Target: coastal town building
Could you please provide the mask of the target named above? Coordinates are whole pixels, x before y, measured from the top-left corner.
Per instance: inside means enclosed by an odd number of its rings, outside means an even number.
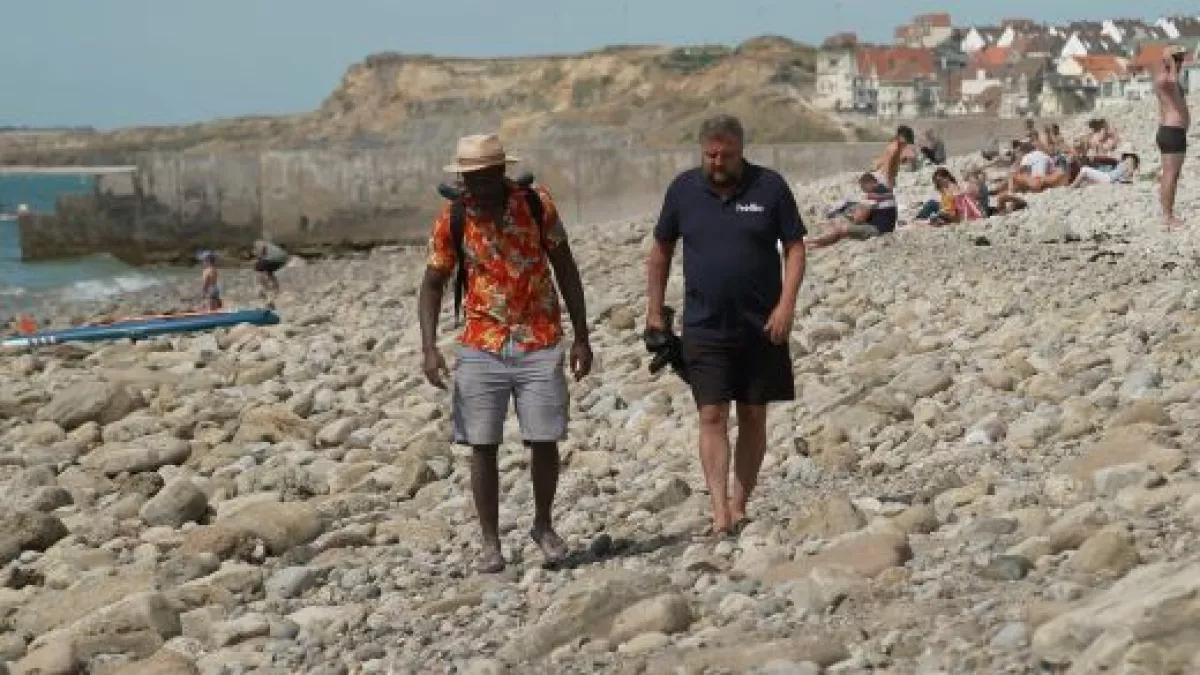
[[[1123,51],[1119,44],[1099,31],[1083,30],[1073,30],[1069,34],[1059,54],[1059,58],[1065,62],[1075,57],[1109,54],[1119,54]]]
[[[916,16],[910,23],[897,27],[895,31],[895,38],[897,46],[932,49],[951,37],[953,30],[950,13],[930,13]]]
[[[962,40],[960,49],[965,53],[970,54],[992,46],[1003,47],[1010,46],[1015,36],[1015,32],[1010,28],[982,27],[970,27]]]
[[[1143,21],[1128,19],[1107,19],[1102,22],[1102,33],[1120,45],[1128,45],[1137,41],[1154,40],[1166,40],[1171,38],[1160,25],[1147,24]]]
[[[826,110],[869,113],[885,117],[935,114],[944,95],[939,85],[934,50],[925,48],[869,45],[860,44],[854,36],[843,34],[826,40],[817,63],[815,106]]]
[[[1181,45],[1190,51],[1185,64],[1185,88],[1200,90],[1200,16],[1163,17],[1153,22],[1126,18],[1078,21],[1058,26],[1042,24],[1027,18],[1009,18],[990,26],[954,26],[948,12],[923,13],[895,29],[891,45],[869,44],[850,32],[832,36],[822,44],[816,67],[815,106],[826,110],[887,118],[933,115],[993,115],[1002,117],[1078,114],[1152,96],[1152,75],[1167,44]]]
[[[1162,29],[1167,39],[1172,40],[1176,40],[1182,38],[1193,38],[1200,37],[1200,16],[1192,17],[1183,16],[1179,17],[1165,17],[1158,20],[1155,24],[1158,28]]]
[[[857,55],[860,49],[856,36],[850,32],[831,36],[823,43],[816,66],[816,75],[814,105],[822,109],[843,112],[872,112],[876,92],[871,92],[859,71]]]
[[[1052,61],[1045,57],[1034,58],[1023,57],[1010,64],[1005,73],[998,113],[999,117],[1012,118],[1035,114],[1037,110],[1037,102],[1041,94],[1046,75],[1053,67]]]

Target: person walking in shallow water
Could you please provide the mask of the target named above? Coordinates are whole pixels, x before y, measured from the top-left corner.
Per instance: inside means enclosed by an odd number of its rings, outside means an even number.
[[[1173,46],[1166,50],[1162,64],[1155,78],[1155,89],[1159,105],[1159,126],[1156,138],[1156,143],[1161,153],[1162,165],[1160,176],[1160,200],[1164,218],[1169,229],[1180,227],[1184,222],[1176,216],[1174,208],[1177,188],[1187,149],[1187,131],[1190,124],[1190,115],[1181,81],[1181,75],[1185,52],[1181,47]]]
[[[424,375],[434,387],[445,388],[446,363],[436,345],[436,331],[444,287],[454,269],[466,274],[465,316],[453,378],[453,441],[472,447],[471,487],[482,534],[482,553],[476,568],[481,573],[500,572],[505,566],[499,534],[499,481],[497,455],[511,398],[515,401],[522,439],[530,450],[535,512],[530,536],[541,548],[548,566],[562,562],[567,552],[566,544],[553,529],[551,514],[559,472],[558,443],[567,436],[568,398],[559,303],[551,273],[556,278],[574,330],[568,358],[576,380],[589,374],[592,360],[582,282],[560,216],[548,190],[542,185],[525,186],[505,177],[506,164],[513,161],[494,134],[466,136],[459,140],[456,161],[445,170],[461,175],[465,194],[445,204],[433,226],[428,260],[418,299]]]
[[[794,196],[785,179],[776,172],[743,159],[744,129],[735,117],[719,115],[703,122],[699,135],[701,166],[680,173],[667,189],[647,260],[647,331],[664,331],[664,297],[675,247],[682,240],[685,295],[681,352],[699,417],[699,454],[712,508],[712,535],[736,534],[747,515],[747,506],[766,452],[768,403],[794,399],[794,383],[789,344],[796,303],[805,268],[805,231]],[[730,490],[729,413],[736,401],[737,437],[733,452],[733,484]],[[778,246],[783,245],[784,265],[780,260]]]

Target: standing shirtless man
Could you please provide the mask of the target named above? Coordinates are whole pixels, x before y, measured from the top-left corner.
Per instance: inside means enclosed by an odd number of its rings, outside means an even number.
[[[1162,167],[1160,177],[1160,199],[1164,218],[1169,229],[1181,226],[1183,221],[1175,216],[1174,208],[1177,186],[1186,153],[1187,135],[1190,119],[1185,96],[1180,79],[1185,50],[1177,46],[1166,49],[1162,66],[1155,78],[1155,89],[1159,104],[1159,125],[1156,141],[1162,156]]]

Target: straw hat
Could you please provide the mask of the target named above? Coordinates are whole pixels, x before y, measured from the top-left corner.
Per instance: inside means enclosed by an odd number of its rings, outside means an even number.
[[[455,173],[466,173],[494,166],[518,162],[519,158],[507,154],[500,140],[496,134],[475,134],[462,137],[458,140],[455,159],[454,163],[444,166],[445,171]]]

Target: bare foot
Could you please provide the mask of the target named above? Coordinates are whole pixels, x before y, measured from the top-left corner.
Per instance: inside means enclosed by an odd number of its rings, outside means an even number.
[[[1166,225],[1167,230],[1176,230],[1182,228],[1184,224],[1184,220],[1177,218],[1171,218],[1167,220]]]
[[[530,531],[530,536],[540,547],[544,556],[544,565],[548,567],[554,567],[562,563],[568,552],[568,548],[564,541],[550,528],[540,530],[534,529]]]
[[[704,532],[704,536],[712,538],[718,538],[732,536],[736,532],[735,528],[736,518],[732,513],[724,520],[714,517]],[[728,509],[732,512],[733,506],[730,502]]]
[[[486,543],[476,565],[477,572],[484,574],[491,574],[500,572],[504,570],[506,564],[498,544],[494,545]]]
[[[718,527],[715,523],[711,523],[699,534],[700,538],[704,540],[717,541],[728,537],[732,534],[729,527]]]
[[[735,528],[738,528],[739,524],[747,520],[746,515],[746,505],[737,503],[736,501],[732,499],[728,501],[728,508],[730,516],[731,525]]]

